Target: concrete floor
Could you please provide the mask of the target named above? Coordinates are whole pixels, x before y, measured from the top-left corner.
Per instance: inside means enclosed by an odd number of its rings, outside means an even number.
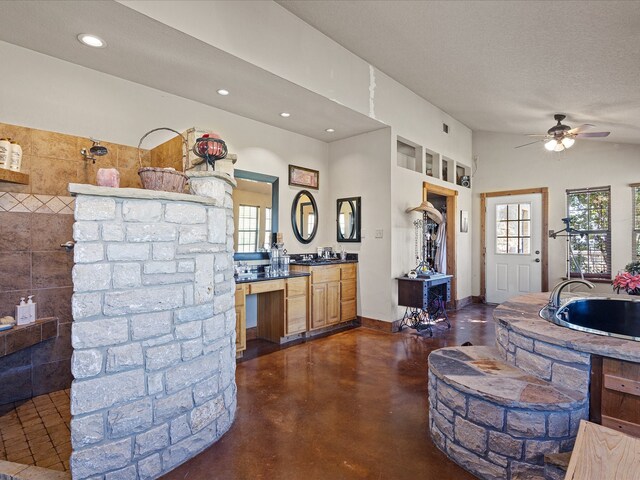
[[[219,442],[165,476],[165,480],[236,479],[294,480],[373,479],[467,480],[475,478],[450,461],[433,444],[428,435],[427,356],[432,350],[469,341],[476,345],[494,345],[493,306],[471,305],[451,315],[451,331],[440,325],[435,330],[433,338],[417,336],[414,331],[388,334],[359,327],[243,361],[237,366],[238,406],[235,423]],[[263,349],[259,340],[254,346],[249,345],[247,357],[252,357],[251,349]]]

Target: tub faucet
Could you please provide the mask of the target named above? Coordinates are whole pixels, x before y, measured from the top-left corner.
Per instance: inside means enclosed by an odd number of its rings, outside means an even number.
[[[561,294],[565,287],[572,284],[576,283],[585,285],[591,289],[595,288],[594,284],[588,281],[581,279],[570,279],[561,282],[554,287],[550,295],[549,301],[547,306],[549,310],[556,311],[560,308],[561,298]]]

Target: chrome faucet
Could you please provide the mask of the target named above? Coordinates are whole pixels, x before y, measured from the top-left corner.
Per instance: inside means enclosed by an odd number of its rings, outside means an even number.
[[[561,294],[565,287],[574,283],[581,284],[585,285],[591,289],[595,288],[594,284],[588,281],[581,279],[570,279],[561,282],[554,287],[550,295],[549,301],[547,305],[548,309],[554,312],[560,308],[561,300]]]

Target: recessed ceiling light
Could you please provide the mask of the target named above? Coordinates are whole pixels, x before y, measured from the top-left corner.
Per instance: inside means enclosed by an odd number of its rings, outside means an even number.
[[[224,96],[229,95],[230,92],[228,90],[224,89],[220,89],[216,91],[218,94]]]
[[[334,133],[335,131],[335,129],[331,128],[327,128],[325,131],[328,133]]]
[[[99,37],[95,35],[89,34],[84,34],[84,33],[77,36],[78,40],[84,45],[96,48],[103,48],[107,45],[105,41]]]
[[[286,118],[290,117],[291,114],[287,112],[284,112],[280,113],[280,116],[284,118]]]

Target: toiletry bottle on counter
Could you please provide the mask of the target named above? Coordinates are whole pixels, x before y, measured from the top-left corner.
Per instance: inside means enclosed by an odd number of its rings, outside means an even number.
[[[36,314],[37,310],[36,309],[37,305],[33,300],[33,295],[29,295],[28,298],[27,305],[29,308],[29,323],[31,323],[35,322],[37,317]]]
[[[22,297],[19,305],[16,306],[16,313],[15,317],[18,325],[24,325],[29,323],[30,306],[25,303],[25,299],[26,298]]]
[[[10,139],[6,138],[0,138],[0,168],[9,168],[11,164],[11,147]]]
[[[11,160],[10,169],[16,171],[21,171],[22,153],[22,149],[20,145],[16,142],[12,141],[11,144],[11,154],[10,156]]]

